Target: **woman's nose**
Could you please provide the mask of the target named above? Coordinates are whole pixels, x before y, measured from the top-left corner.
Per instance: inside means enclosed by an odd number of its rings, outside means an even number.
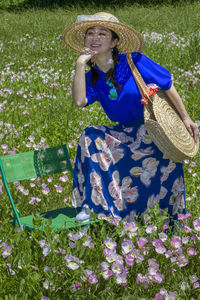
[[[99,39],[100,38],[100,34],[98,32],[94,32],[91,36],[92,39]]]
[[[93,35],[93,39],[99,39],[99,34],[97,33]]]

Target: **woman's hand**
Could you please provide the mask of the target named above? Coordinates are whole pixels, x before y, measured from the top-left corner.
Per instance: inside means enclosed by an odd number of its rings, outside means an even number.
[[[86,105],[88,101],[87,102],[86,93],[86,89],[85,74],[85,70],[86,64],[91,58],[91,62],[94,62],[96,58],[96,52],[91,50],[92,49],[88,48],[84,47],[80,55],[77,60],[73,82],[72,89],[72,97],[76,106],[82,107]]]
[[[188,114],[178,93],[175,88],[173,84],[172,85],[170,89],[165,91],[168,96],[176,108],[179,113],[182,120],[185,125],[185,126],[190,134],[194,139],[195,143],[197,143],[198,139],[198,135],[199,135],[197,126],[196,125],[191,119]]]
[[[85,65],[91,58],[91,62],[94,62],[96,58],[96,52],[91,50],[90,48],[85,47],[80,54],[80,55],[77,61],[78,64],[83,64]]]
[[[190,117],[187,117],[183,119],[183,122],[185,126],[190,134],[194,139],[194,140],[196,144],[198,140],[199,132],[197,126],[191,119]]]

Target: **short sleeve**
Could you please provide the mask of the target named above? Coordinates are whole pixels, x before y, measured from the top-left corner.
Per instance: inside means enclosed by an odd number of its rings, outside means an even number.
[[[146,56],[140,53],[132,53],[132,57],[135,64],[142,76],[146,84],[153,83],[154,83],[159,86],[161,90],[169,90],[172,84],[171,75],[169,71],[152,60]]]
[[[86,75],[86,97],[88,102],[87,102],[86,106],[87,106],[93,103],[98,100],[97,94],[94,87],[92,86],[91,85],[91,72],[88,72]]]

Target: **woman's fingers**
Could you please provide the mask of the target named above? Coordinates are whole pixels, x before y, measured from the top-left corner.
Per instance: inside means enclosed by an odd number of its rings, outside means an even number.
[[[80,56],[81,61],[84,61],[86,63],[91,59],[92,62],[94,62],[96,58],[96,52],[91,50],[90,48],[83,48],[82,53],[81,51],[79,58]]]
[[[90,55],[91,57],[95,55],[96,53],[97,52],[93,51],[89,48],[83,48],[83,49],[80,55]]]
[[[199,132],[196,124],[194,124],[193,129],[193,137],[195,142],[197,143],[199,136]]]
[[[195,143],[197,143],[199,137],[199,133],[198,129],[196,125],[191,119],[186,119],[188,120],[184,120],[184,123],[187,129],[190,134],[194,139]]]

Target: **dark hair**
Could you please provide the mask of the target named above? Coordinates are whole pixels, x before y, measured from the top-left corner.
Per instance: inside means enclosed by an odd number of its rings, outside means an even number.
[[[115,79],[115,67],[119,60],[118,57],[118,51],[117,47],[113,47],[115,48],[112,48],[112,55],[113,63],[114,63],[112,67],[106,74],[106,78],[112,83],[113,83],[116,89],[121,89],[121,86],[117,84],[116,80]],[[100,76],[98,72],[94,67],[94,63],[91,62],[91,60],[87,63],[89,67],[90,65],[91,71],[91,84],[93,87],[96,83],[98,78],[100,78]],[[117,39],[119,40],[119,38],[117,34],[114,31],[110,30],[112,35],[112,40]]]

